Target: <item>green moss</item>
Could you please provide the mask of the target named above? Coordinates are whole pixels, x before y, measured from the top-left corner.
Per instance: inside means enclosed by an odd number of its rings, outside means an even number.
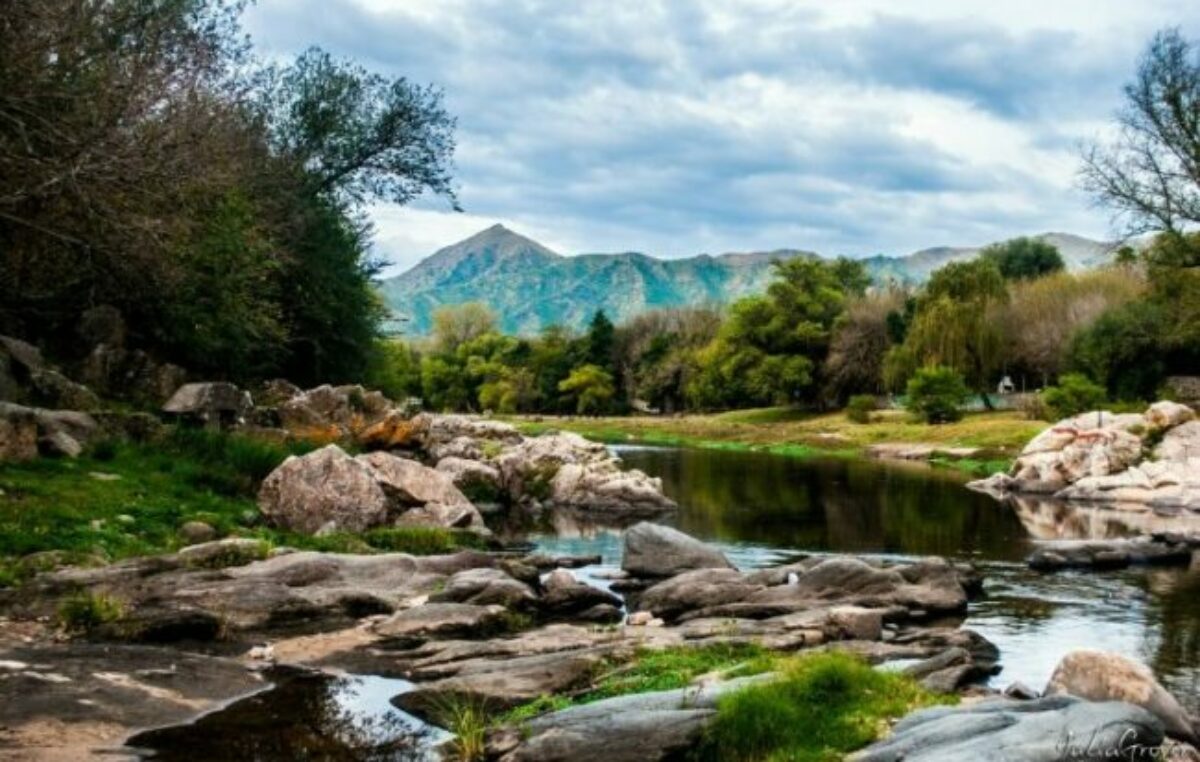
[[[840,759],[846,754],[868,744],[885,733],[889,721],[920,707],[954,700],[929,694],[913,680],[899,674],[876,670],[855,656],[834,652],[798,656],[781,663],[780,678],[721,697],[715,721],[708,727],[696,759],[735,762],[814,762]]]
[[[720,672],[730,677],[762,673],[772,669],[775,658],[761,646],[738,643],[723,643],[697,647],[681,647],[657,650],[641,650],[627,663],[617,665],[597,677],[592,688],[579,698],[582,703],[623,695],[673,689],[685,687],[698,677],[707,673]]]

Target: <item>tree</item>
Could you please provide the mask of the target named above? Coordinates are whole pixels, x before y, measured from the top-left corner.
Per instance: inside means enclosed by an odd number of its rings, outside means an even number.
[[[1200,224],[1200,115],[1200,50],[1176,28],[1157,32],[1140,59],[1134,81],[1124,88],[1125,104],[1117,116],[1119,135],[1112,143],[1091,145],[1084,154],[1082,176],[1084,187],[1122,219],[1130,236],[1151,231],[1177,233]]]
[[[576,399],[576,411],[580,414],[598,414],[605,411],[614,394],[613,380],[611,374],[598,366],[591,364],[576,367],[559,385],[559,390]]]
[[[892,324],[903,309],[906,298],[905,291],[892,288],[851,300],[835,326],[828,356],[825,362],[824,373],[828,386],[828,395],[835,400],[843,400],[856,393],[878,394],[886,390],[883,374],[883,361],[893,342],[894,329]]]
[[[906,391],[906,404],[909,410],[921,417],[926,423],[942,423],[956,421],[962,417],[960,406],[969,395],[969,391],[961,375],[953,369],[945,366],[927,366],[917,370],[907,384]]]
[[[1050,416],[1051,420],[1062,419],[1098,409],[1105,400],[1105,388],[1095,383],[1082,374],[1069,373],[1062,376],[1058,385],[1046,388],[1041,394],[1042,402]]]
[[[440,307],[433,313],[433,341],[438,350],[445,353],[455,353],[460,346],[495,330],[496,320],[494,312],[481,302],[468,302],[457,305],[448,305]]]
[[[993,244],[983,249],[981,256],[994,262],[1006,280],[1029,280],[1064,270],[1065,266],[1064,260],[1056,247],[1044,241],[1025,237],[1019,237],[1001,243]]]
[[[596,310],[590,323],[586,338],[587,346],[587,357],[589,362],[603,368],[611,368],[613,364],[613,355],[615,327],[603,310]]]
[[[1166,355],[1160,338],[1168,331],[1165,309],[1157,303],[1147,300],[1128,304],[1105,313],[1088,328],[1076,335],[1068,351],[1067,366],[1101,383],[1113,399],[1140,401],[1153,399],[1166,374]]]
[[[885,363],[885,372],[894,384],[906,379],[920,367],[946,366],[960,373],[981,396],[986,405],[991,405],[987,393],[1000,363],[1004,337],[996,312],[1007,300],[1006,284],[995,262],[985,257],[969,261],[951,263],[934,272],[918,300],[912,322],[908,329],[904,344],[893,349]]]
[[[749,297],[735,302],[715,341],[697,356],[701,370],[689,385],[689,397],[701,407],[738,406],[761,404],[794,404],[808,395],[816,385],[818,370],[828,350],[833,325],[844,309],[846,299],[863,294],[869,280],[861,264],[844,258],[830,262],[806,256],[775,262],[775,277],[764,296]]]

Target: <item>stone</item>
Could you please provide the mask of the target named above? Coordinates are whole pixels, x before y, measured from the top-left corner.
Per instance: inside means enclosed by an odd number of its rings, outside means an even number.
[[[1006,697],[1018,700],[1030,700],[1039,698],[1041,694],[1021,681],[1015,681],[1004,688],[1003,695]]]
[[[1196,418],[1196,414],[1189,406],[1172,401],[1164,400],[1153,403],[1144,415],[1147,422],[1152,426],[1159,429],[1169,429]]]
[[[391,410],[381,419],[360,430],[356,435],[356,439],[363,448],[386,450],[408,448],[415,445],[422,430],[420,424],[400,410]]]
[[[430,596],[430,601],[435,603],[448,602],[482,605],[498,605],[513,609],[530,608],[536,600],[536,596],[530,586],[512,577],[500,569],[488,568],[478,568],[457,572],[448,578],[442,590]]]
[[[637,608],[648,612],[667,621],[676,619],[688,612],[744,601],[755,593],[765,589],[763,585],[751,583],[739,571],[729,568],[697,569],[683,572],[658,583],[647,589],[637,596]]]
[[[39,452],[46,455],[76,458],[83,453],[83,446],[76,440],[64,431],[54,431],[38,438],[38,448]]]
[[[217,538],[217,531],[210,525],[202,521],[187,521],[179,528],[179,534],[186,544],[191,545],[212,541]]]
[[[1174,543],[1147,538],[1136,538],[1124,540],[1061,540],[1040,542],[1037,548],[1026,560],[1030,568],[1040,571],[1051,571],[1076,568],[1108,569],[1121,568],[1132,565],[1187,566],[1191,563],[1191,551],[1186,543]]]
[[[367,390],[357,385],[340,386],[322,385],[295,395],[278,406],[277,411],[281,427],[286,429],[299,439],[316,442],[337,442],[356,437],[389,414],[392,408],[391,402],[379,392]]]
[[[253,402],[248,392],[243,391],[233,384],[225,382],[188,383],[179,388],[162,407],[164,413],[197,420],[205,423],[229,425],[240,421],[253,409]]]
[[[312,534],[322,531],[343,531],[358,532],[387,523],[390,501],[378,481],[375,470],[369,465],[348,455],[336,445],[331,444],[305,455],[289,457],[264,480],[258,495],[258,505],[265,519],[276,527]]]
[[[498,469],[483,461],[451,456],[440,459],[436,467],[439,472],[446,474],[459,489],[477,499],[484,498],[497,498],[503,493],[502,478]]]
[[[1167,461],[1187,465],[1193,463],[1200,458],[1200,421],[1192,420],[1181,424],[1167,431],[1158,445],[1154,448],[1154,458],[1159,461]]]
[[[1044,694],[1050,696],[1065,694],[1096,702],[1120,701],[1140,707],[1156,716],[1171,737],[1190,743],[1196,743],[1200,738],[1195,721],[1169,692],[1159,684],[1147,666],[1115,653],[1083,649],[1070,652],[1059,661],[1046,686]]]
[[[357,456],[357,460],[365,464],[376,473],[376,479],[387,495],[399,504],[410,506],[422,506],[429,503],[437,503],[445,505],[469,505],[470,501],[458,489],[448,475],[414,461],[384,452],[375,452]]]
[[[32,409],[9,403],[0,403],[0,462],[7,461],[19,462],[34,459],[38,456],[38,428],[36,415]]]
[[[1136,747],[1149,751],[1161,745],[1164,737],[1161,723],[1151,714],[1136,706],[1117,702],[1091,703],[1067,696],[1054,696],[1019,702],[999,699],[956,707],[938,707],[917,711],[900,720],[886,738],[849,757],[853,762],[953,762],[972,759],[1011,762],[1056,762],[1078,758],[1107,759],[1127,757],[1130,750]]]
[[[624,546],[622,562],[622,569],[632,575],[650,577],[669,577],[687,570],[715,568],[733,569],[732,565],[721,552],[673,528],[642,521],[624,532]]]
[[[542,583],[543,591],[538,606],[544,617],[551,619],[576,619],[584,621],[617,621],[621,618],[620,609],[624,604],[621,598],[609,592],[578,581],[570,572],[564,569],[559,569],[550,573]]]
[[[507,609],[499,605],[479,605],[464,603],[427,603],[397,613],[386,619],[373,625],[372,629],[376,634],[385,638],[417,638],[466,636],[481,637],[501,631],[507,626]]]

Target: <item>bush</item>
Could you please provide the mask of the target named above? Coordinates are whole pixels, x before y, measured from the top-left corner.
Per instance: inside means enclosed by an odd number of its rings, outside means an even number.
[[[940,423],[956,421],[962,417],[959,407],[970,394],[961,374],[950,368],[941,366],[929,366],[918,370],[908,382],[906,388],[907,408],[927,423]]]
[[[88,632],[99,626],[119,619],[124,613],[124,607],[121,602],[109,596],[96,593],[79,592],[65,599],[60,606],[58,612],[59,621],[68,632]]]
[[[1085,412],[1098,409],[1106,399],[1106,390],[1082,374],[1070,373],[1060,377],[1058,386],[1047,387],[1040,395],[1047,413],[1052,420],[1067,418]]]
[[[870,422],[872,417],[871,413],[877,409],[876,398],[872,395],[855,395],[850,398],[845,411],[848,419],[853,422],[865,424]]]

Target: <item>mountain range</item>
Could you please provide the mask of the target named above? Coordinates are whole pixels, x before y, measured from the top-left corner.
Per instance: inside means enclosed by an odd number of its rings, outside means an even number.
[[[599,308],[618,323],[648,309],[707,304],[724,304],[750,294],[762,292],[770,280],[773,260],[801,256],[820,256],[813,252],[792,249],[663,259],[636,252],[564,256],[499,224],[440,250],[402,274],[382,281],[379,289],[407,335],[423,336],[431,331],[433,313],[439,306],[479,301],[496,311],[502,331],[530,335],[551,324],[581,329]],[[920,283],[945,263],[975,258],[983,247],[936,247],[901,256],[876,255],[861,260],[876,282]],[[1056,245],[1071,271],[1102,265],[1111,256],[1112,244],[1063,233],[1046,233],[1032,237]]]

